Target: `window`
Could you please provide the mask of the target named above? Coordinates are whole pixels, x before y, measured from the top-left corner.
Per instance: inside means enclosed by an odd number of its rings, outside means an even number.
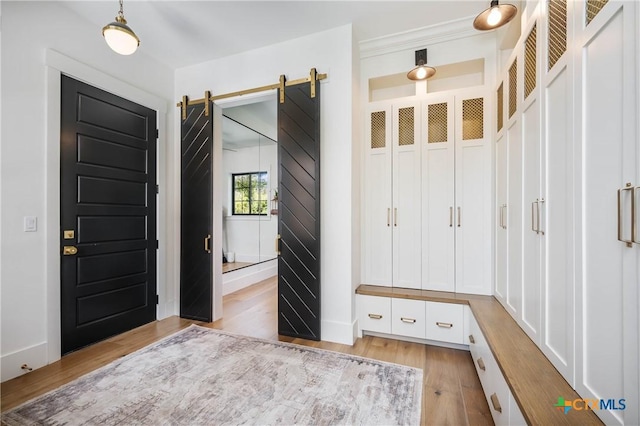
[[[232,215],[266,215],[268,206],[267,187],[267,172],[254,172],[252,173],[232,174],[232,184],[233,188],[232,195]]]

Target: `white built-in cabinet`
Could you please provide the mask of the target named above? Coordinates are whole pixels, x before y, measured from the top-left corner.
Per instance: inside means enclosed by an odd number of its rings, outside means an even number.
[[[420,102],[381,102],[369,105],[368,111],[366,168],[367,172],[365,187],[365,271],[366,283],[371,284],[412,288],[420,288],[421,219],[420,212],[421,189],[420,174]]]
[[[603,399],[626,400],[625,410],[595,410],[596,414],[607,424],[639,424],[640,376],[639,368],[640,306],[640,237],[638,227],[640,216],[640,158],[638,117],[640,53],[638,38],[640,12],[637,3],[630,1],[544,1],[527,3],[529,19],[522,26],[522,34],[496,85],[495,162],[496,169],[495,206],[496,276],[494,294],[565,378],[583,398]]]
[[[479,294],[491,294],[491,219],[491,151],[489,121],[491,108],[484,89],[467,89],[413,97],[411,101],[393,100],[368,104],[366,120],[366,149],[364,189],[364,284]]]

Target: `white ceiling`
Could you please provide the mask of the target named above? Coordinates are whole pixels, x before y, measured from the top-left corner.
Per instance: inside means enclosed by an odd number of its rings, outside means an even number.
[[[280,1],[184,1],[180,0],[166,1],[124,0],[124,12],[128,23],[141,40],[140,51],[174,69],[234,54],[347,24],[352,22],[357,39],[362,41],[462,18],[468,17],[470,26],[475,15],[488,6],[489,0],[355,1],[308,1],[302,0]],[[98,30],[115,19],[119,6],[117,1],[88,0],[82,1],[63,1],[64,5],[95,25]]]

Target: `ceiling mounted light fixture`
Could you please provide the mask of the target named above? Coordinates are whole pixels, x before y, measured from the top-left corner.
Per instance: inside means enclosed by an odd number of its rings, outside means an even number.
[[[499,0],[492,0],[489,8],[480,13],[474,20],[473,25],[475,29],[483,31],[496,29],[508,23],[516,16],[517,12],[516,6],[509,4],[499,4]]]
[[[408,79],[416,81],[425,80],[435,75],[436,69],[432,67],[426,65],[427,61],[427,49],[423,49],[415,51],[415,63],[416,67],[411,70],[407,75]]]
[[[129,55],[135,52],[140,44],[140,40],[128,25],[123,12],[123,0],[119,0],[120,8],[117,16],[115,17],[115,21],[108,24],[102,29],[102,33],[107,43],[112,50],[121,55]]]

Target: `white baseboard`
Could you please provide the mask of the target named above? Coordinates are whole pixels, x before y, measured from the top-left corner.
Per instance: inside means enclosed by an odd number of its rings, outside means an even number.
[[[0,360],[1,381],[4,382],[11,379],[28,373],[28,371],[22,369],[21,366],[26,364],[34,370],[47,365],[47,343],[45,342],[2,356]]]
[[[223,274],[223,296],[245,288],[251,285],[277,275],[277,259],[250,266]]]
[[[323,320],[321,322],[321,340],[333,342],[348,345],[353,345],[355,341],[355,337],[354,330],[358,330],[353,326],[357,327],[357,323],[339,322]]]

